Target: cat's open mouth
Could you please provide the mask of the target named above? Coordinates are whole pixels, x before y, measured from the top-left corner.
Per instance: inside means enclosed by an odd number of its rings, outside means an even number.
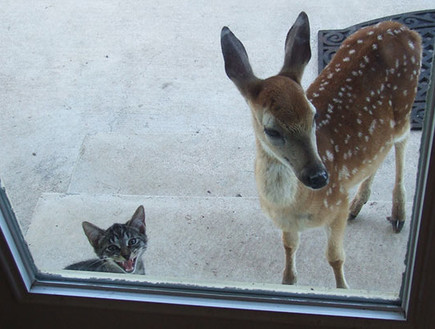
[[[123,262],[116,262],[125,272],[130,273],[134,271],[135,267],[136,259],[138,258],[133,258]]]

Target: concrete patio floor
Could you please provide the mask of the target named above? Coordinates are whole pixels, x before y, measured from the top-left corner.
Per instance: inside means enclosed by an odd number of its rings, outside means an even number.
[[[284,1],[214,2],[200,1],[180,2],[167,0],[159,2],[135,1],[122,3],[111,1],[20,2],[4,0],[0,14],[0,46],[2,59],[0,67],[1,144],[0,173],[37,266],[43,271],[58,271],[70,263],[93,255],[79,224],[85,219],[108,228],[114,221],[125,222],[139,204],[145,205],[150,243],[144,259],[149,277],[187,278],[200,280],[280,283],[284,259],[279,230],[260,212],[253,175],[254,143],[249,110],[224,71],[219,38],[221,26],[228,25],[245,44],[256,75],[265,77],[275,74],[282,66],[285,35],[302,9],[310,16],[313,57],[304,75],[303,86],[307,87],[317,74],[317,30],[322,29],[338,29],[387,15],[432,8],[432,1],[406,2],[348,1],[344,7],[340,1]],[[401,234],[394,234],[386,219],[390,212],[394,170],[394,154],[390,154],[376,177],[371,198],[358,219],[348,226],[345,242],[347,278],[352,288],[396,294],[400,288],[409,231],[408,223]],[[325,237],[321,229],[303,233],[298,259],[299,285],[334,287],[333,276],[324,256]],[[406,182],[408,218],[411,214],[421,133],[412,131],[407,154]]]

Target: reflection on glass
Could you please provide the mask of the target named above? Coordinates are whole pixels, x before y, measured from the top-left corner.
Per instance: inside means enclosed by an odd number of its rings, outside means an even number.
[[[280,13],[264,14],[252,5],[240,4],[230,10],[222,4],[206,4],[193,10],[177,3],[150,6],[127,4],[114,10],[113,4],[74,4],[44,8],[15,5],[1,24],[10,27],[1,48],[6,60],[0,71],[3,82],[1,135],[3,155],[0,159],[1,175],[37,267],[43,272],[64,273],[65,266],[96,257],[81,222],[88,221],[104,231],[115,223],[126,223],[140,204],[145,207],[148,244],[142,258],[147,275],[136,275],[136,279],[181,282],[253,284],[291,291],[291,287],[281,286],[285,258],[280,229],[262,212],[254,171],[255,137],[261,134],[271,153],[288,145],[286,130],[280,117],[263,115],[255,133],[247,106],[224,72],[218,32],[225,23],[243,40],[257,77],[271,76],[282,68],[285,33],[300,11],[281,4]],[[343,235],[346,280],[351,288],[397,295],[400,289],[409,230],[408,222],[397,235],[385,218],[391,215],[395,165],[394,152],[390,152],[374,179],[370,198],[355,220],[350,221]],[[381,117],[366,124],[364,136],[357,136],[358,115],[352,119],[353,128],[331,127],[330,135],[317,141],[318,155],[314,141],[314,118],[320,130],[326,126],[331,104],[338,108],[345,96],[351,98],[362,86],[347,83],[344,76],[337,80],[337,96],[323,104],[315,102],[321,88],[333,92],[326,83],[343,68],[334,64],[326,75],[307,91],[318,115],[303,98],[304,116],[295,118],[304,128],[295,158],[286,158],[284,150],[279,160],[294,163],[296,177],[305,184],[323,191],[330,197],[343,192],[332,186],[340,177],[357,176],[360,182],[366,174],[353,173],[350,158],[361,162],[369,160],[343,151],[359,137],[364,145],[376,146],[372,139],[365,141],[370,132],[384,138],[382,158],[387,154],[385,139],[396,123]],[[336,282],[325,255],[327,240],[324,230],[308,230],[302,234],[297,255],[298,287],[333,288]],[[308,3],[305,9],[311,20],[311,48],[314,55],[317,29],[340,28],[390,14],[391,5],[383,4],[369,12],[337,6],[345,14],[319,12],[319,7]],[[339,64],[345,66],[357,54],[365,66],[346,74],[368,88],[360,91],[353,103],[365,107],[388,105],[391,98],[382,99],[389,81],[365,80],[359,72],[382,64],[359,52],[359,48],[350,48]],[[405,219],[410,220],[421,131],[410,131],[403,184],[406,188]],[[406,72],[403,57],[390,63],[391,74],[414,74],[419,59],[408,44]],[[326,197],[309,203],[308,199],[296,203],[299,208],[319,207],[318,220],[332,207],[346,203],[345,198],[334,198],[334,205]],[[329,258],[336,271],[340,287],[345,285],[336,262],[342,259],[342,250],[331,245]],[[316,76],[317,67],[312,59],[300,83],[306,90]],[[401,12],[429,8],[428,0],[417,4],[403,4]],[[313,218],[307,210],[296,221],[308,227]],[[397,91],[409,102],[414,90],[400,86]],[[331,158],[343,159],[340,170],[335,171]],[[389,34],[375,34],[379,48]],[[283,279],[289,283],[295,279],[290,267]],[[290,55],[284,67],[292,74],[293,59]],[[304,67],[299,66],[295,80],[299,79]],[[260,98],[268,86],[255,91]],[[133,261],[122,260],[129,270]],[[287,247],[295,242],[286,235]],[[112,241],[109,245],[122,249],[120,244]],[[281,228],[286,224],[275,218]],[[265,102],[254,106],[271,106]],[[307,161],[313,167],[306,171]],[[310,160],[301,161],[301,154]]]

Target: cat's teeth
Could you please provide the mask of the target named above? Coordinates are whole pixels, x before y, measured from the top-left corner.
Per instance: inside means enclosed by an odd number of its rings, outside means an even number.
[[[129,273],[134,271],[135,263],[135,259],[128,259],[130,260],[121,263],[121,264],[125,271]]]

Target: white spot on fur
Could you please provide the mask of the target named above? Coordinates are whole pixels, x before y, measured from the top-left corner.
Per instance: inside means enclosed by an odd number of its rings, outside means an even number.
[[[333,153],[328,150],[326,152],[327,159],[331,162],[334,160],[334,156]]]
[[[338,179],[341,181],[343,179],[347,179],[350,175],[349,176],[349,171],[347,167],[344,165],[340,171],[338,175]]]
[[[377,123],[376,120],[375,121],[374,119],[369,127],[369,133],[372,134],[373,134],[375,128]]]
[[[373,50],[375,50],[379,47],[378,46],[377,44],[373,44],[372,47]]]
[[[349,62],[350,60],[350,58],[349,57],[345,57],[344,59],[343,57],[343,62]]]
[[[414,43],[410,40],[409,39],[408,44],[411,49],[415,49]]]

